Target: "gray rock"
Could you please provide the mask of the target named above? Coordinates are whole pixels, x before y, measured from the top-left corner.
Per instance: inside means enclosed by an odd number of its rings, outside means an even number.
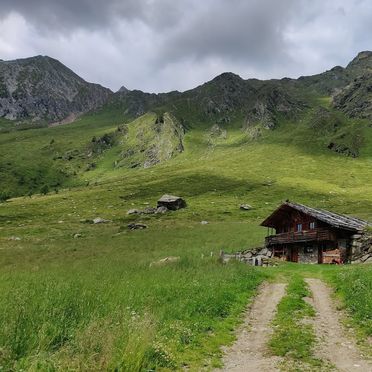
[[[92,220],[93,224],[99,224],[108,223],[112,221],[110,220],[104,219],[99,217],[95,218]]]
[[[140,210],[136,209],[131,209],[127,211],[127,215],[140,214],[142,213]]]
[[[144,214],[155,214],[157,212],[157,208],[149,207],[145,208],[142,212]]]
[[[127,225],[130,230],[139,230],[148,228],[148,226],[144,224],[140,223],[132,223]]]
[[[176,196],[165,194],[159,199],[157,203],[157,207],[164,207],[168,209],[169,210],[176,210],[187,207],[186,206],[186,201],[182,198],[178,196]]]
[[[75,239],[83,237],[82,236],[82,234],[78,233],[74,234],[73,237]]]
[[[251,208],[253,207],[247,204],[240,204],[240,207],[238,207],[242,210],[247,210],[245,211],[250,210],[253,209]]]
[[[268,253],[268,249],[267,248],[263,248],[260,252],[261,255],[267,255]]]
[[[156,211],[157,214],[163,214],[167,212],[168,210],[166,207],[162,206],[161,206],[157,208]]]
[[[206,225],[210,223],[209,222],[204,220],[200,222],[202,225]]]

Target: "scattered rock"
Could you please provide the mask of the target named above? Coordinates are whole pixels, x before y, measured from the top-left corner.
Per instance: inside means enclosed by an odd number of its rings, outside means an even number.
[[[158,207],[156,210],[156,214],[163,214],[167,212],[168,210],[166,207],[162,206]]]
[[[155,214],[157,210],[157,208],[149,207],[145,208],[142,212],[144,214]]]
[[[130,209],[129,211],[128,209],[127,215],[139,214],[143,213],[139,210],[137,209]]]
[[[95,218],[92,220],[93,224],[100,224],[112,222],[109,220],[98,217],[96,218]]]
[[[132,223],[127,225],[130,230],[133,230],[144,229],[148,228],[148,226],[144,224],[140,223]]]
[[[21,238],[16,236],[12,236],[7,239],[10,241],[20,241],[21,239]]]
[[[238,207],[242,210],[251,210],[252,208],[253,207],[247,204],[240,204],[240,207]]]
[[[200,222],[202,225],[206,225],[210,223],[209,222],[204,220]]]
[[[168,209],[169,210],[176,210],[187,207],[186,206],[186,201],[180,197],[171,195],[164,194],[157,202],[157,207],[164,207]]]
[[[158,266],[162,266],[166,264],[177,262],[180,260],[180,257],[176,256],[169,256],[154,262],[150,263],[149,267]]]
[[[78,233],[74,234],[73,237],[75,239],[83,237],[82,236],[82,234]]]

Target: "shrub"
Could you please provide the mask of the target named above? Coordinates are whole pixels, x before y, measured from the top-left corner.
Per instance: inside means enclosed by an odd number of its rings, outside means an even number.
[[[48,194],[49,190],[49,186],[47,185],[43,185],[40,190],[40,193],[44,195]]]
[[[7,201],[11,196],[10,193],[6,192],[2,191],[4,192],[0,192],[0,203],[3,202]]]

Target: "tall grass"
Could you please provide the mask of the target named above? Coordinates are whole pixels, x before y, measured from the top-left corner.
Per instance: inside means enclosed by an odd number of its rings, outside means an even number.
[[[214,259],[195,260],[184,259],[172,266],[152,268],[142,265],[135,267],[123,267],[112,262],[107,265],[97,264],[83,270],[76,271],[67,267],[51,268],[31,273],[12,273],[2,274],[0,280],[0,366],[6,370],[34,369],[59,370],[73,369],[96,370],[108,369],[113,370],[137,371],[154,368],[173,368],[200,363],[204,352],[218,355],[219,337],[226,337],[226,333],[236,321],[239,314],[263,277],[250,267],[239,265],[222,266]]]
[[[331,278],[332,283],[335,288],[337,293],[341,296],[343,303],[355,322],[366,335],[371,336],[372,334],[372,265],[360,265],[345,267],[342,270],[334,272]]]

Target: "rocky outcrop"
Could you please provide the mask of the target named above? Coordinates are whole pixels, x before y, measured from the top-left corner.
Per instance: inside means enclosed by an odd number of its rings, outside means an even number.
[[[372,118],[372,73],[367,73],[357,78],[333,97],[333,106],[337,109],[352,117],[370,119]]]
[[[144,115],[128,125],[126,133],[119,141],[123,150],[120,155],[120,159],[116,163],[116,167],[140,168],[138,167],[148,168],[162,162],[169,160],[184,150],[183,143],[184,129],[180,122],[171,114],[166,112],[160,115],[149,114]]]
[[[81,114],[98,108],[104,105],[112,94],[110,90],[99,85],[88,83],[58,61],[46,56],[38,56],[36,57],[0,62],[0,117],[12,120],[44,121],[56,124],[72,121]]]

